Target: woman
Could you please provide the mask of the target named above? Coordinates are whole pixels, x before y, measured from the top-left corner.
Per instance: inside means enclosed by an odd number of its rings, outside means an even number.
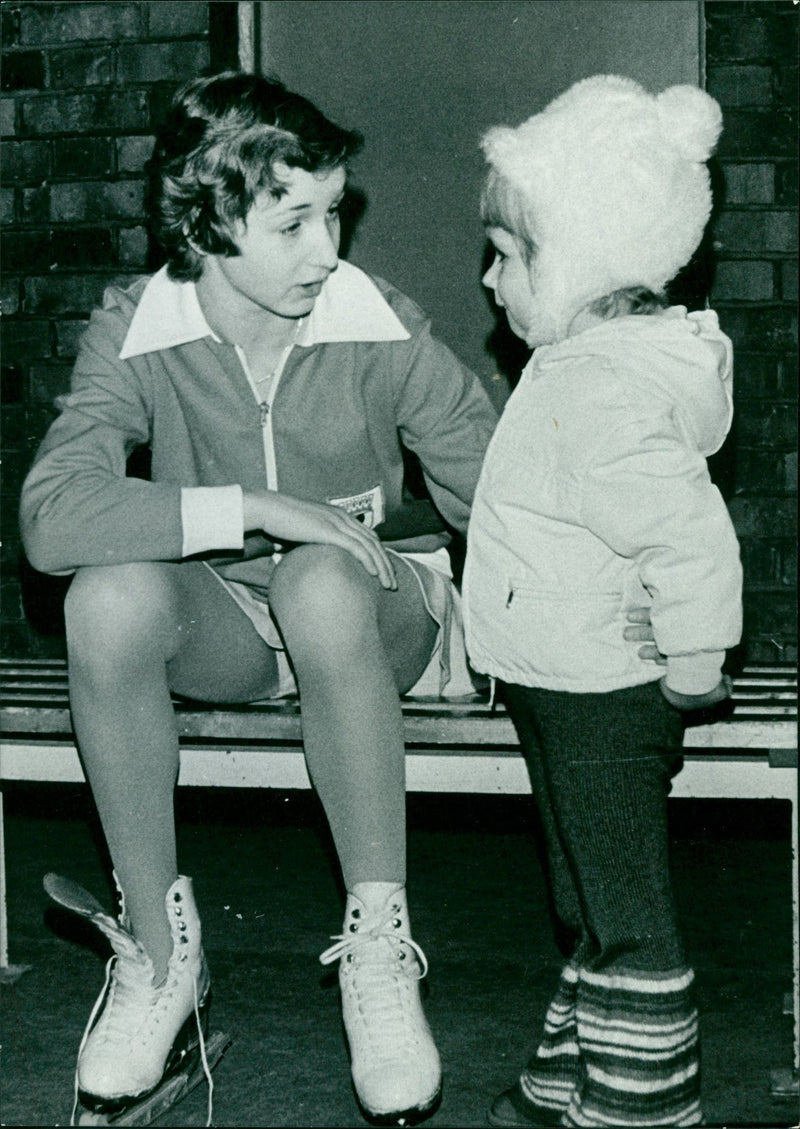
[[[24,486],[20,520],[29,560],[41,571],[75,573],[66,600],[70,693],[76,736],[110,850],[122,904],[119,920],[93,913],[117,955],[80,1049],[75,1087],[83,1106],[101,1115],[143,1100],[174,1066],[177,1047],[197,1042],[210,985],[190,879],[178,873],[173,808],[179,744],[170,693],[213,702],[242,702],[299,691],[308,770],[327,814],[347,890],[344,935],[322,960],[339,958],[342,1003],[357,1096],[367,1116],[407,1122],[434,1108],[442,1072],[417,991],[427,963],[411,933],[406,900],[404,751],[399,697],[425,675],[436,693],[470,692],[446,547],[448,524],[462,533],[495,414],[479,383],[431,333],[422,311],[397,290],[338,259],[340,205],[345,192],[347,162],[361,141],[280,84],[250,75],[227,73],[192,81],[177,95],[152,157],[154,226],[168,262],[154,277],[108,290],[82,341],[72,383]],[[418,457],[433,504],[412,499],[404,475],[403,447]],[[152,480],[126,477],[126,457],[141,444],[152,449]]]

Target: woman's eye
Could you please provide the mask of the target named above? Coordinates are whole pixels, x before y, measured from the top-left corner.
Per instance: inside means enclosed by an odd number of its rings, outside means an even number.
[[[300,222],[295,222],[281,229],[281,234],[288,235],[296,234],[300,229],[301,225]]]
[[[341,204],[336,204],[329,209],[328,214],[329,219],[336,219],[340,218],[340,214]]]

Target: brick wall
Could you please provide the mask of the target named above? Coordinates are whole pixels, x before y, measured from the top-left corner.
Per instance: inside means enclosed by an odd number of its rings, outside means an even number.
[[[3,238],[2,413],[5,473],[2,486],[2,551],[3,643],[5,654],[47,655],[63,653],[60,612],[65,582],[33,574],[20,555],[15,513],[19,487],[37,444],[52,417],[52,398],[66,387],[81,328],[107,282],[152,267],[142,212],[142,164],[148,153],[154,127],[176,83],[207,65],[232,64],[234,4],[174,2],[6,3],[2,8],[3,96],[0,111],[3,139],[3,180],[0,197]],[[723,104],[726,126],[718,157],[724,188],[713,232],[716,267],[711,298],[736,348],[736,428],[712,469],[725,493],[741,539],[746,573],[746,654],[752,660],[796,659],[795,551],[797,326],[797,12],[790,0],[706,1],[708,88]]]
[[[186,2],[126,2],[16,3],[4,0],[2,8],[2,186],[0,190],[2,233],[2,419],[5,474],[2,481],[2,613],[4,653],[31,656],[63,653],[61,605],[66,583],[34,573],[21,556],[16,516],[19,487],[37,445],[53,416],[52,398],[67,388],[78,341],[88,315],[110,281],[137,275],[154,266],[144,222],[142,166],[152,148],[153,132],[174,89],[183,80],[211,65],[230,64],[232,37],[212,55],[209,32],[215,9],[235,11],[235,5]]]
[[[735,346],[735,433],[713,465],[728,502],[740,538],[745,571],[745,633],[747,657],[755,661],[797,660],[796,630],[797,352],[797,227],[798,167],[797,136],[798,74],[797,9],[790,0],[745,2],[709,0],[705,3],[707,88],[722,104],[725,126],[718,153],[723,182],[720,208],[711,231],[716,264],[710,298]]]

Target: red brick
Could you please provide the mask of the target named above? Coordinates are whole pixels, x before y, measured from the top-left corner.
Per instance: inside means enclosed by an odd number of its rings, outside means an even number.
[[[793,587],[796,581],[796,545],[791,538],[779,539],[744,537],[741,542],[742,561],[746,586],[780,585],[786,587]]]
[[[87,326],[87,319],[71,319],[69,320],[57,320],[54,324],[56,339],[56,346],[55,351],[57,356],[63,358],[74,358],[77,354],[79,345]]]
[[[114,172],[114,142],[109,138],[75,137],[77,138],[57,138],[52,141],[53,159],[53,176],[57,179],[72,177],[106,177]]]
[[[20,14],[19,7],[13,7],[9,4],[4,4],[0,10],[0,37],[3,49],[19,45],[20,31]]]
[[[2,80],[2,91],[41,90],[45,84],[45,78],[44,57],[40,51],[11,51],[3,53]]]
[[[95,221],[105,219],[136,218],[142,216],[144,211],[144,182],[140,180],[125,180],[107,183],[99,182],[73,182],[53,185],[51,189],[51,219],[56,222],[81,221]]]
[[[18,142],[7,142],[3,147],[2,178],[4,183],[18,182],[29,183],[39,182],[48,176],[50,171],[50,150],[49,143],[42,141],[20,141]]]
[[[20,282],[19,278],[11,276],[8,272],[4,272],[0,279],[0,308],[4,317],[9,317],[17,314],[20,308]]]
[[[48,364],[32,365],[30,372],[30,392],[33,403],[52,405],[56,397],[69,391],[73,365],[56,362]]]
[[[773,75],[771,66],[759,65],[718,65],[708,67],[707,89],[720,103],[723,107],[769,107],[773,99]]]
[[[790,366],[782,365],[780,356],[772,354],[753,353],[737,349],[735,356],[735,384],[737,403],[740,399],[760,397],[789,398],[793,396],[797,385],[796,378],[786,381]]]
[[[141,172],[152,154],[155,138],[151,134],[142,136],[133,136],[118,139],[116,143],[118,168],[120,172]]]
[[[782,66],[777,69],[776,80],[776,103],[784,107],[797,109],[798,105],[798,66]]]
[[[748,448],[739,443],[736,452],[736,461],[735,472],[737,493],[746,494],[786,494],[786,474],[785,453],[773,450]]]
[[[774,268],[771,262],[748,260],[744,261],[721,261],[717,263],[711,294],[712,302],[716,303],[719,299],[758,300],[768,300],[774,297]]]
[[[149,21],[147,32],[149,38],[189,36],[207,33],[209,25],[209,4],[187,0],[180,2],[146,4],[146,11]]]
[[[49,88],[83,88],[88,86],[107,85],[114,80],[115,49],[111,46],[103,47],[99,46],[52,51],[50,55],[49,80]]]
[[[734,525],[739,536],[759,537],[767,530],[772,537],[794,538],[796,532],[796,516],[795,507],[791,499],[774,497],[760,498],[738,496],[728,501],[728,508]]]
[[[775,202],[775,165],[767,162],[753,162],[744,164],[729,163],[724,166],[724,173],[726,197],[726,205],[737,204],[767,204]]]
[[[14,318],[3,318],[0,322],[0,336],[4,363],[14,363],[26,366],[32,361],[47,358],[51,355],[50,326],[46,320],[37,320]]]
[[[775,449],[791,447],[797,443],[797,422],[795,404],[765,400],[737,400],[734,425],[737,446],[764,447]]]
[[[732,338],[736,350],[764,351],[768,350],[797,352],[797,314],[795,309],[776,307],[757,307],[745,308],[718,303],[717,308],[723,329]]]
[[[147,126],[147,97],[143,92],[131,91],[104,91],[69,95],[45,95],[21,100],[22,116],[25,133],[38,135],[51,134],[76,134],[98,130],[136,131]]]
[[[782,643],[788,643],[796,639],[796,624],[797,620],[796,605],[794,594],[784,591],[767,590],[760,592],[756,591],[748,593],[745,603],[746,614],[745,619],[747,635],[768,636]]]
[[[706,5],[706,50],[709,63],[738,61],[749,62],[777,59],[791,60],[796,58],[797,40],[796,13],[787,3],[786,15],[795,15],[795,19],[784,18],[776,14],[766,14],[762,19],[746,13],[741,13],[746,18],[717,18],[711,5]],[[740,9],[734,16],[740,16]]]
[[[5,232],[0,239],[4,267],[13,271],[26,272],[30,271],[37,272],[48,270],[51,264],[51,257],[49,236],[46,232],[26,231]]]
[[[780,637],[776,639],[772,638],[767,639],[751,636],[746,640],[746,660],[753,664],[767,664],[775,662],[785,662],[797,665],[798,655],[796,639],[790,640],[780,633]]]
[[[786,211],[773,211],[765,213],[765,248],[770,251],[796,254],[798,245],[798,218],[796,212],[786,210]]]
[[[147,262],[149,243],[146,227],[136,227],[129,229],[120,229],[119,234],[119,261],[123,266],[134,267],[144,270]]]
[[[776,203],[787,206],[796,206],[798,202],[798,162],[796,157],[795,160],[776,163]]]
[[[69,41],[84,42],[94,40],[117,40],[137,37],[141,32],[140,5],[113,0],[115,2],[87,3],[46,3],[26,4],[21,10],[21,22],[20,43],[25,44],[37,44],[54,43],[61,45]]]
[[[89,274],[91,275],[35,277],[25,279],[23,309],[25,313],[50,315],[63,314],[87,314],[101,303],[103,292],[111,280],[106,274]]]
[[[118,48],[118,82],[123,83],[153,83],[163,81],[171,81],[182,76],[187,78],[196,74],[208,65],[209,51],[207,42],[175,41],[166,43],[127,45]]]
[[[51,242],[52,256],[52,269],[75,270],[84,267],[111,266],[114,261],[114,254],[111,231],[106,228],[83,228],[70,230],[53,230]]]
[[[3,137],[10,136],[14,136],[17,134],[16,123],[16,101],[9,98],[0,100],[0,133]]]
[[[721,160],[744,157],[778,158],[795,156],[797,125],[796,116],[787,110],[748,110],[728,109],[724,116],[724,126],[717,152]]]
[[[800,295],[798,293],[798,264],[797,260],[780,263],[781,271],[781,292],[780,297],[785,301],[792,301],[797,302]]]
[[[47,222],[49,218],[50,202],[50,186],[46,183],[41,186],[23,189],[20,200],[20,220],[33,223],[42,222]]]
[[[0,223],[5,224],[10,224],[14,222],[16,211],[15,203],[16,197],[14,188],[2,188],[0,191]]]
[[[796,251],[798,238],[796,213],[788,210],[739,210],[730,208],[724,211],[715,221],[713,232],[715,250],[730,253],[742,252],[759,254],[765,251],[792,253]]]

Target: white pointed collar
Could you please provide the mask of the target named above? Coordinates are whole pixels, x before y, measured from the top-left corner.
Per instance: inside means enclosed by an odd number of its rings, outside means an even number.
[[[345,261],[340,261],[338,267],[328,278],[310,314],[303,320],[297,344],[305,347],[332,342],[407,340],[411,336],[372,280],[360,269]],[[171,279],[164,266],[146,284],[119,354],[120,360],[177,346],[207,337],[220,340],[208,324],[199,302],[194,282],[181,282]]]

